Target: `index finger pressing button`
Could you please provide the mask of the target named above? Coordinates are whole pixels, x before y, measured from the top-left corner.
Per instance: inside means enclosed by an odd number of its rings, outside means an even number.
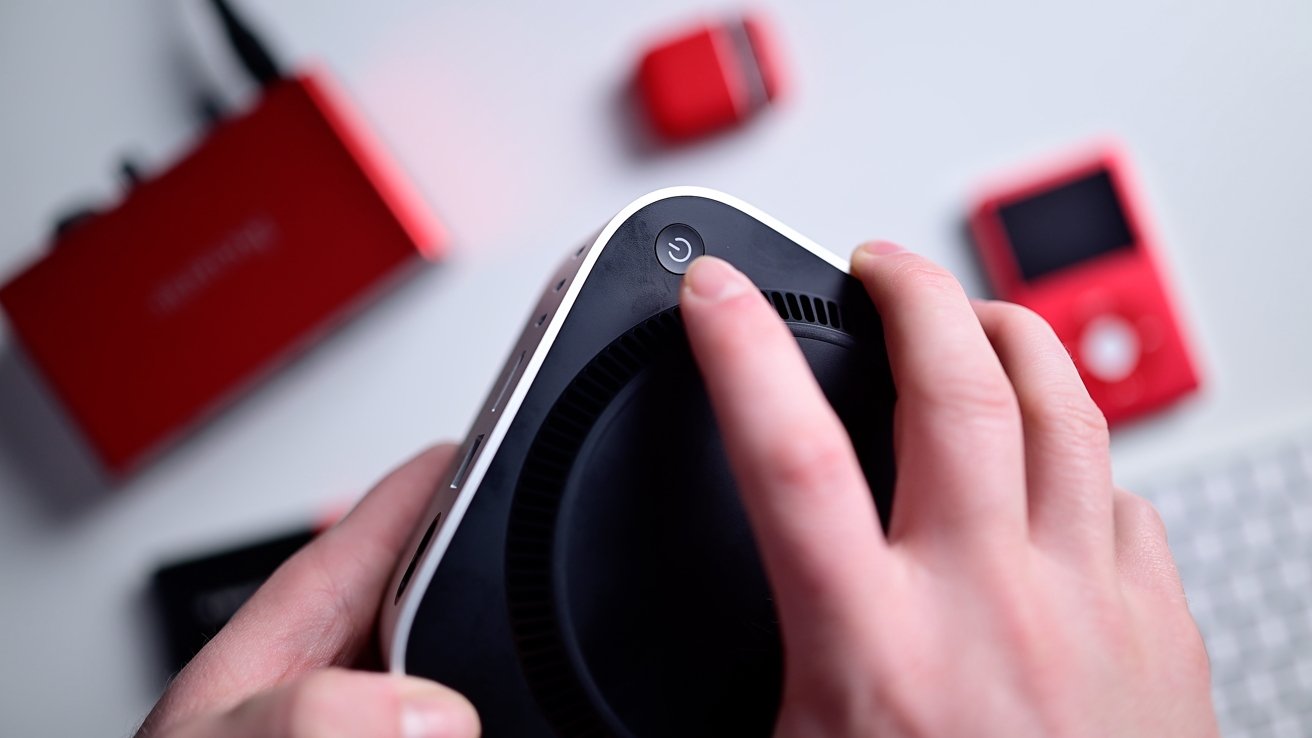
[[[704,243],[699,233],[690,226],[683,224],[672,224],[661,230],[657,237],[655,244],[656,255],[659,262],[668,272],[680,275],[686,273],[694,260],[705,253]]]

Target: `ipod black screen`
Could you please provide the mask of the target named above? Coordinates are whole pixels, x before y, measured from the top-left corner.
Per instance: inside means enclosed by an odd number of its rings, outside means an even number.
[[[1131,247],[1133,240],[1129,226],[1109,173],[1103,169],[1095,174],[1000,208],[999,214],[1024,280],[1030,281],[1112,251]]]

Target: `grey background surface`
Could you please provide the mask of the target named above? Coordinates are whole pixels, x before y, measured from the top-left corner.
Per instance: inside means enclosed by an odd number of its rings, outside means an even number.
[[[720,3],[443,3],[397,0],[331,5],[307,0],[245,2],[288,60],[325,63],[342,80],[454,233],[454,256],[410,281],[118,488],[100,489],[85,454],[0,334],[0,736],[129,734],[159,693],[164,674],[145,594],[149,573],[160,560],[296,524],[329,503],[353,499],[398,461],[436,439],[461,437],[552,264],[636,195],[669,184],[703,184],[738,195],[840,253],[871,236],[896,239],[950,266],[974,295],[986,290],[960,229],[971,190],[990,174],[1108,133],[1124,141],[1138,165],[1206,375],[1205,391],[1170,412],[1115,434],[1117,476],[1130,482],[1245,437],[1312,418],[1309,206],[1312,190],[1312,5],[1301,0],[1243,3],[1120,0],[1082,5],[1031,2],[771,3],[794,72],[795,95],[744,130],[677,151],[658,153],[635,130],[624,88],[644,39],[702,12],[729,12]],[[150,172],[184,152],[199,130],[188,106],[197,79],[214,80],[232,101],[248,97],[195,3],[8,0],[0,15],[0,278],[39,255],[54,214],[67,205],[116,197],[115,157],[130,152]]]

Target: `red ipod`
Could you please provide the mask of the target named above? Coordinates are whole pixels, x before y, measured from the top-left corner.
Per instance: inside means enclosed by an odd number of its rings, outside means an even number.
[[[1162,272],[1158,247],[1142,196],[1122,148],[1105,143],[1095,149],[1013,177],[991,187],[978,198],[969,225],[993,289],[1000,298],[1029,307],[1047,319],[1072,356],[1091,395],[1112,425],[1165,406],[1199,387],[1198,374]]]

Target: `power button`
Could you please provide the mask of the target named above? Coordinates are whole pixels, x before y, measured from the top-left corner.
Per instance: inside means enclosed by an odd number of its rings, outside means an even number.
[[[673,224],[664,228],[657,236],[655,246],[656,255],[663,268],[674,274],[684,274],[693,260],[705,253],[704,243],[698,232],[686,224]]]

